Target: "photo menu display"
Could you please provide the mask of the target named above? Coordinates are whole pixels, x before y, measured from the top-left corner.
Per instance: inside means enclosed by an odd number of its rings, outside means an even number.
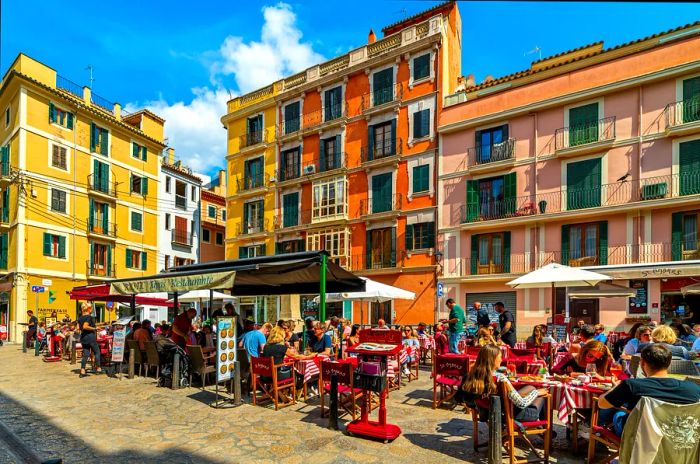
[[[230,317],[219,317],[217,323],[217,332],[218,336],[217,341],[217,382],[221,382],[230,380],[233,374],[236,351],[235,326],[234,318]]]

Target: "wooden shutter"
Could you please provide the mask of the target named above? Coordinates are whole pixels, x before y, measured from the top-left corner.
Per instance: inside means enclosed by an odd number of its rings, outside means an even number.
[[[687,101],[696,98],[700,97],[700,77],[694,77],[683,81],[683,101]]]
[[[126,251],[126,267],[128,268],[132,268],[133,266],[132,256],[132,252],[131,250],[127,248]]]
[[[397,154],[397,144],[396,133],[397,121],[398,120],[394,119],[391,122],[391,154],[393,155]]]
[[[422,128],[422,121],[423,111],[417,111],[413,113],[413,137],[414,139],[421,138],[422,136],[421,132]]]
[[[479,214],[479,180],[467,180],[467,188],[466,209],[465,222],[473,222],[478,218]]]
[[[138,158],[140,158],[140,148],[138,144],[132,142],[132,156]]]
[[[470,267],[470,271],[471,275],[477,275],[478,259],[478,247],[479,235],[471,235],[471,244]]]
[[[10,147],[8,143],[7,145],[0,147],[0,173],[5,176],[9,175],[10,169]]]
[[[597,141],[598,137],[598,102],[587,105],[569,109],[569,145],[573,146]]]
[[[406,250],[413,250],[414,248],[414,236],[413,232],[414,232],[412,224],[408,224],[406,225],[405,236],[405,246]]]
[[[395,268],[396,264],[396,227],[392,227],[391,230],[391,245],[390,266]]]
[[[372,269],[373,265],[372,260],[372,237],[371,230],[367,230],[366,233],[366,258],[365,269]]]
[[[9,223],[9,204],[10,188],[9,186],[3,189],[2,196],[2,222]]]
[[[59,236],[58,239],[58,257],[61,258],[65,258],[66,256],[66,248],[65,250],[66,244],[66,238],[63,236]]]
[[[105,192],[110,192],[109,183],[109,166],[105,163],[98,162],[100,167],[100,174],[101,172],[100,182],[101,190]]]
[[[91,152],[95,152],[97,144],[97,128],[95,124],[91,122],[90,137],[90,150]]]
[[[99,129],[100,143],[100,153],[103,155],[107,156],[108,154],[108,149],[109,143],[108,145],[109,137],[109,131],[105,129]]]
[[[374,155],[375,137],[375,126],[373,125],[368,125],[368,145],[367,149],[368,151],[367,156],[367,160],[373,160]]]
[[[68,112],[66,116],[67,120],[67,128],[71,130],[74,128],[74,117],[73,113],[69,112]]]
[[[102,213],[102,226],[103,230],[106,235],[109,235],[109,208],[107,203],[103,203],[102,205],[101,203]]]
[[[147,271],[147,253],[144,251],[142,251],[141,254],[141,269],[145,271],[146,269]]]
[[[516,173],[515,172],[504,175],[504,186],[505,212],[510,215],[514,214],[517,206],[516,187]]]
[[[141,178],[141,194],[145,196],[148,194],[148,178],[144,176],[144,177]]]
[[[44,232],[46,233],[43,233],[43,255],[46,256],[51,256],[52,254],[52,235],[48,233]]]
[[[49,105],[49,119],[50,123],[55,123],[56,121],[56,110],[54,104],[50,102]]]
[[[570,225],[562,225],[561,232],[561,263],[568,266],[569,262],[570,248]]]
[[[95,225],[94,222],[94,218],[95,208],[94,199],[90,198],[89,201],[89,217],[88,226],[90,231],[92,231]]]
[[[259,206],[257,211],[258,215],[257,220],[258,220],[257,227],[258,225],[258,230],[262,231],[263,229],[264,209],[264,200],[260,200],[259,202]]]
[[[248,258],[248,247],[244,246],[239,246],[239,258],[242,259]]]
[[[683,243],[683,212],[677,212],[672,214],[672,261],[679,261],[682,259]]]
[[[503,273],[510,273],[511,249],[511,231],[507,231],[503,233],[504,248],[503,253]]]
[[[690,195],[700,193],[700,140],[692,140],[694,141],[684,142],[679,144],[679,195]]]
[[[106,249],[106,275],[111,277],[115,277],[113,276],[112,267],[112,246],[107,246]]]
[[[341,158],[342,154],[341,145],[341,135],[339,134],[335,136],[335,148],[334,157],[333,168],[336,169],[341,167]]]
[[[248,215],[249,211],[249,203],[244,203],[243,208],[243,221],[242,234],[246,234],[248,229],[249,223],[249,219]]]
[[[141,158],[143,161],[147,161],[147,150],[146,146],[142,146],[141,149]]]
[[[8,259],[9,235],[6,231],[0,235],[0,268],[4,269],[8,269]]]
[[[599,224],[599,261],[600,265],[607,265],[608,261],[608,221],[600,221]]]
[[[319,139],[319,161],[320,167],[319,171],[322,172],[326,171],[326,143],[324,139]]]

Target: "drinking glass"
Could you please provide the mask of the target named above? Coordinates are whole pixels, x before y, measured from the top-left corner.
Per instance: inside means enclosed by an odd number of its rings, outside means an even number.
[[[586,366],[586,374],[592,377],[593,376],[597,373],[596,367],[595,363],[588,363]]]

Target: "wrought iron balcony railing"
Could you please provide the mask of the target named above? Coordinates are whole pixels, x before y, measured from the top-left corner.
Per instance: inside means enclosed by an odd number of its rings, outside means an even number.
[[[92,92],[91,95],[91,103],[111,113],[113,112],[114,108],[114,103]]]
[[[182,195],[176,194],[175,197],[175,206],[178,208],[182,209],[186,209],[187,207],[187,197],[186,195]]]
[[[270,224],[269,218],[264,218],[263,220],[259,220],[257,219],[250,219],[245,223],[236,223],[236,234],[240,236],[244,235],[248,235],[268,232],[270,231],[269,222]]]
[[[286,136],[301,131],[312,130],[332,121],[340,120],[343,116],[347,115],[347,104],[343,103],[337,103],[337,104],[326,106],[320,109],[302,114],[302,115],[292,118],[282,118],[278,126],[278,132],[279,136]]]
[[[278,181],[282,182],[333,170],[347,167],[347,155],[343,152],[336,152],[326,155],[322,160],[320,157],[307,160],[302,163],[297,159],[294,163],[287,163],[281,162],[282,167],[278,173]]]
[[[373,250],[368,254],[359,254],[351,256],[350,269],[354,271],[385,269],[393,268],[397,267],[397,255],[396,251],[387,251],[383,250],[377,251]]]
[[[185,230],[171,229],[171,240],[172,244],[187,246],[192,246],[193,242],[193,234]]]
[[[394,140],[388,139],[376,141],[371,149],[368,145],[361,147],[361,161],[364,163],[397,156],[402,154],[403,141],[401,137]]]
[[[112,222],[106,222],[101,220],[93,219],[92,221],[88,219],[87,228],[87,232],[90,234],[95,234],[109,237],[116,238],[117,234],[117,224]]]
[[[87,178],[88,190],[97,192],[113,197],[117,197],[117,183],[113,181],[110,181],[107,177],[103,176],[99,176],[92,173]]]
[[[82,99],[83,97],[83,86],[81,86],[60,75],[56,75],[56,87]]]
[[[114,263],[108,265],[100,263],[95,263],[88,260],[86,262],[86,273],[89,277],[112,278],[116,278],[116,267]]]
[[[403,195],[400,193],[396,193],[389,195],[379,195],[373,196],[370,191],[370,197],[367,199],[360,200],[359,211],[359,215],[362,216],[385,213],[392,212],[399,212],[403,206]]]
[[[475,147],[469,148],[467,154],[469,166],[479,165],[512,159],[514,158],[514,149],[516,140],[514,138],[510,138],[500,143],[488,145],[479,145]]]
[[[362,106],[363,112],[379,106],[389,103],[402,101],[403,97],[403,87],[402,83],[395,83],[391,85],[379,88],[372,89],[372,92],[362,95]]]
[[[246,175],[240,179],[240,177],[236,179],[236,182],[239,192],[251,191],[256,189],[265,187],[269,184],[270,180],[269,174],[263,172],[252,175]]]
[[[555,151],[567,149],[587,144],[605,141],[611,141],[615,139],[616,135],[616,117],[613,116],[584,124],[562,128],[555,130]]]
[[[269,129],[262,130],[254,131],[249,131],[244,135],[239,136],[239,149],[242,149],[254,146],[255,145],[267,142],[269,138]]]
[[[695,96],[695,97],[676,102],[670,103],[665,107],[664,112],[666,129],[672,128],[698,121],[700,121],[700,96]]]

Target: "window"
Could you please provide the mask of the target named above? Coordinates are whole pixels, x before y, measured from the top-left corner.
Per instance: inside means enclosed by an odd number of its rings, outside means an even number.
[[[194,186],[192,186],[191,189],[191,200],[194,202],[198,201],[197,200],[197,188]]]
[[[10,147],[9,143],[0,148],[0,175],[5,176],[9,176],[10,172]]]
[[[5,112],[5,126],[8,127],[9,127],[10,123],[10,108],[8,107]]]
[[[393,209],[393,182],[392,173],[377,174],[371,177],[371,191],[370,196],[371,210],[367,212],[373,214],[389,211]]]
[[[57,144],[52,144],[52,159],[51,163],[52,167],[59,168],[57,169],[67,170],[67,149],[64,147]]]
[[[288,134],[300,130],[300,102],[296,101],[298,102],[291,103],[285,106],[284,111],[284,134]]]
[[[98,202],[90,198],[89,201],[89,213],[88,220],[89,232],[105,235],[115,236],[116,231],[114,227],[110,230],[109,217],[109,205],[106,203]]]
[[[396,267],[396,228],[390,227],[388,228],[375,229],[366,231],[366,269],[378,269]]]
[[[700,193],[700,139],[686,142],[679,143],[679,195],[691,195]]]
[[[349,258],[349,232],[345,229],[338,229],[334,228],[318,231],[308,232],[306,238],[306,249],[309,251],[317,251],[324,250],[328,251],[332,260],[342,266],[347,266]]]
[[[294,253],[304,251],[305,239],[299,239],[297,240],[292,240],[280,241],[276,242],[276,254]]]
[[[89,264],[90,266],[88,270],[89,274],[93,276],[108,277],[114,277],[114,269],[112,265],[112,247],[108,246],[108,245],[91,242],[90,245],[90,257]]]
[[[258,244],[260,245],[244,246],[239,246],[239,258],[251,258],[259,256],[264,256],[266,253],[265,248],[265,244]]]
[[[294,179],[300,177],[300,148],[297,147],[292,149],[286,150],[281,153],[282,168],[280,177],[280,181]]]
[[[342,113],[342,85],[326,91],[324,95],[324,121],[330,121],[341,117]]]
[[[254,159],[246,160],[244,164],[244,181],[243,190],[247,190],[257,188],[263,186],[263,180],[264,172],[263,157],[258,157]]]
[[[511,173],[503,176],[478,180],[471,180],[467,181],[467,203],[466,214],[464,218],[465,222],[471,222],[479,218],[484,219],[495,219],[507,217],[515,213],[517,201],[516,192],[516,173]]]
[[[143,251],[128,249],[126,251],[126,267],[130,269],[134,269],[147,270],[147,253]]]
[[[202,231],[202,238],[203,242],[208,243],[210,243],[210,230],[206,228],[203,228]]]
[[[700,76],[683,80],[682,85],[682,90],[683,94],[682,101],[682,123],[687,123],[700,120]],[[6,126],[7,124],[7,117],[6,119]]]
[[[430,135],[430,109],[425,109],[420,111],[413,113],[413,138],[416,139],[426,137]]]
[[[131,221],[130,227],[132,231],[141,232],[143,232],[143,214],[140,212],[132,211],[130,215]]]
[[[476,131],[475,137],[476,139],[476,155],[475,162],[478,164],[512,158],[512,146],[506,143],[508,140],[508,125],[503,125],[497,127]]]
[[[216,245],[220,245],[219,246],[223,245],[223,233],[219,232],[216,232],[215,241]]]
[[[175,207],[182,209],[186,209],[187,206],[186,185],[185,183],[177,180],[175,182]]]
[[[320,140],[320,157],[319,161],[320,171],[323,172],[341,167],[341,135],[336,135],[338,136]]]
[[[170,230],[171,222],[171,217],[170,213],[166,213],[165,216],[165,230]]]
[[[698,239],[697,235],[698,231],[698,216],[695,214],[687,214],[683,216],[683,226],[682,235],[683,251],[698,251]]]
[[[586,105],[569,109],[569,126],[568,130],[569,140],[569,146],[573,147],[579,145],[598,141],[598,121],[599,117],[598,110],[598,102]]]
[[[114,193],[111,187],[109,179],[109,165],[101,162],[96,159],[93,162],[93,166],[92,181],[90,187],[101,192],[106,193]]]
[[[255,115],[257,116],[247,118],[246,146],[257,144],[262,142],[262,132],[263,124],[262,115]]]
[[[9,236],[8,232],[3,232],[5,233],[0,234],[0,269],[8,269],[8,254]]]
[[[264,204],[263,200],[255,201],[244,203],[244,228],[242,233],[246,234],[255,233],[263,231],[263,224]]]
[[[51,190],[51,207],[52,211],[54,211],[62,213],[66,213],[66,193],[67,192],[53,188]]]
[[[601,205],[601,158],[591,159],[567,164],[567,209],[569,210],[596,207]]]
[[[208,208],[208,217],[211,218],[216,219],[217,215],[217,209],[215,206],[211,205],[209,205]]]
[[[65,259],[66,257],[66,237],[58,235],[47,233],[43,233],[43,255],[46,256]]]
[[[567,265],[574,266],[607,265],[607,221],[601,221],[601,222],[567,225],[562,226],[562,263]]]
[[[435,245],[435,241],[434,236],[435,226],[434,222],[426,222],[422,223],[408,224],[406,227],[405,238],[407,250],[416,250],[433,248]]]
[[[472,274],[494,274],[510,272],[509,268],[510,254],[510,232],[474,235],[471,238],[472,249],[471,264],[471,270]]]
[[[412,171],[413,179],[412,188],[413,186],[413,194],[429,191],[430,185],[429,170],[430,166],[427,164],[424,165],[414,166]]]
[[[221,217],[222,221],[226,222],[226,211],[227,210],[223,209],[221,211]]]
[[[346,199],[346,180],[343,176],[329,180],[316,182],[313,184],[312,215],[313,219],[332,217],[343,216],[347,213]]]
[[[148,180],[146,177],[142,177],[131,173],[131,192],[143,195],[147,195],[148,191]]]
[[[0,222],[5,223],[9,223],[9,215],[10,203],[9,199],[10,195],[10,188],[9,186],[2,189],[1,201],[2,201],[0,209]]]
[[[417,81],[421,79],[429,77],[431,73],[430,70],[430,53],[419,56],[413,59],[413,80]]]
[[[394,100],[393,89],[393,75],[394,71],[392,66],[390,68],[380,71],[374,73],[373,78],[373,105],[375,106],[383,104]]]
[[[145,161],[147,161],[147,148],[134,142],[132,142],[132,157]]]
[[[60,108],[56,107],[53,103],[49,103],[49,119],[50,123],[57,124],[72,131],[74,124],[74,117],[73,113],[68,112]],[[6,125],[8,125],[9,115],[9,109],[6,113]]]
[[[170,176],[166,176],[165,181],[165,189],[166,193],[170,193],[171,191],[171,178]]]
[[[91,123],[91,136],[90,140],[91,152],[98,153],[107,156],[109,153],[108,149],[109,131],[106,129],[100,127],[93,123]]]
[[[289,194],[283,195],[283,214],[282,227],[291,227],[299,225],[299,193],[295,192]]]
[[[369,160],[377,159],[396,154],[396,140],[395,136],[396,130],[396,119],[388,122],[373,125],[369,127]]]

